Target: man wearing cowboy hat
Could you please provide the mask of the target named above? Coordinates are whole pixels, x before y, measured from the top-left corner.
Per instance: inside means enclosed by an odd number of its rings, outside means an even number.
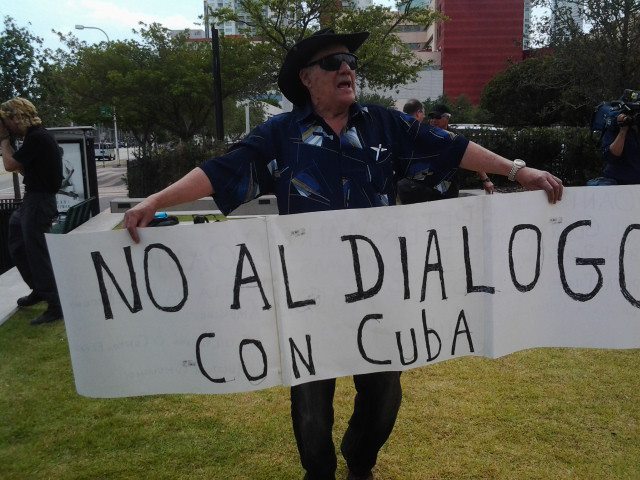
[[[354,53],[368,37],[368,31],[341,35],[326,28],[298,42],[287,54],[279,74],[278,84],[282,92],[295,106],[294,111],[276,116],[259,126],[225,155],[209,160],[166,189],[151,196],[125,213],[124,224],[135,242],[139,241],[138,227],[147,226],[158,209],[214,194],[219,209],[226,213],[264,193],[276,194],[280,214],[298,213],[391,205],[395,203],[395,180],[408,174],[444,175],[458,166],[510,176],[529,189],[545,189],[551,203],[561,199],[562,182],[551,174],[509,161],[461,137],[434,129],[403,113],[377,106],[361,106],[356,101],[356,71],[358,60]],[[401,401],[400,372],[381,372],[353,377],[357,392],[353,414],[340,447],[349,468],[349,479],[371,479],[378,452],[391,433]],[[332,439],[334,380],[329,379],[296,386],[291,388],[291,412],[296,439],[306,479],[335,479],[336,456]]]

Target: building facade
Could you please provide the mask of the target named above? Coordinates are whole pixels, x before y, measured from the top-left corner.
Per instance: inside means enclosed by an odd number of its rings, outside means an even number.
[[[566,10],[575,23],[581,27],[583,26],[583,16],[580,9],[579,5],[569,0],[553,0],[551,7],[553,13],[556,13],[560,10]],[[555,21],[555,18],[552,18],[552,21]]]
[[[473,104],[478,104],[482,90],[487,83],[498,73],[513,63],[521,61],[523,56],[524,0],[435,0],[435,8],[451,19],[436,26],[435,46],[441,53],[441,65],[443,72],[443,93],[452,100],[464,94]]]
[[[205,36],[210,39],[210,23],[207,19],[209,15],[209,12],[213,12],[224,7],[233,10],[239,14],[241,18],[248,20],[249,18],[241,9],[235,0],[204,0]],[[242,22],[228,21],[221,23],[217,23],[214,25],[220,34],[229,35],[251,35],[255,33],[255,31]],[[265,6],[264,14],[268,16],[269,12],[268,9]]]
[[[526,50],[532,48],[532,7],[531,0],[524,0],[524,10],[523,33],[523,49]]]
[[[373,5],[373,0],[341,0],[340,4],[341,2],[342,7],[347,8],[351,7],[352,8],[362,9],[367,8]]]
[[[394,89],[374,92],[393,98],[400,108],[409,98],[435,99],[443,94],[453,100],[464,94],[473,104],[478,104],[483,87],[498,73],[510,65],[523,59],[523,48],[530,35],[531,27],[531,0],[425,0],[424,6],[438,10],[448,17],[448,21],[426,27],[408,24],[398,26],[396,34],[414,53],[416,57],[429,63],[427,67],[419,72],[417,81]]]

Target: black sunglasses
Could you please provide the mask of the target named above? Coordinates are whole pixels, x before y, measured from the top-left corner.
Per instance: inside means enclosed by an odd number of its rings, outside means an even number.
[[[319,65],[324,71],[335,71],[339,70],[343,62],[347,63],[348,67],[352,70],[357,70],[357,56],[351,53],[335,53],[311,62],[304,67],[309,67],[315,65]]]

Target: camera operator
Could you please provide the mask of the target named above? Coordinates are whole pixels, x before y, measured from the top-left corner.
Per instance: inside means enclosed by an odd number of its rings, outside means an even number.
[[[603,176],[586,182],[590,186],[640,184],[640,138],[637,122],[632,122],[633,118],[620,113],[617,117],[617,126],[606,130],[602,140],[602,148],[605,164],[603,170]]]

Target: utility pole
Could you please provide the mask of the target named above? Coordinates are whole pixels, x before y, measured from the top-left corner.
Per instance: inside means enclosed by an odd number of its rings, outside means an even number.
[[[118,168],[121,164],[120,161],[119,146],[118,133],[117,124],[116,109],[114,104],[113,109],[113,121],[114,125],[115,151],[117,162]]]
[[[223,113],[221,89],[222,88],[221,79],[220,51],[218,31],[212,23],[211,28],[212,54],[213,64],[212,71],[213,75],[214,103],[214,111],[216,127],[216,139],[220,141],[224,141]]]

